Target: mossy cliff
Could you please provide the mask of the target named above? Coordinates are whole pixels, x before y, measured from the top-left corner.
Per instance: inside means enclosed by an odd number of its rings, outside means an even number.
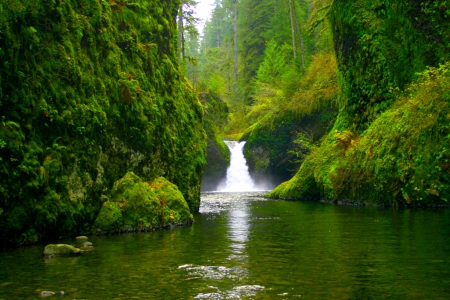
[[[331,51],[325,51],[322,53],[314,56],[304,75],[298,89],[290,94],[286,92],[284,98],[266,105],[255,106],[248,116],[264,113],[264,117],[260,117],[243,135],[242,139],[247,141],[244,152],[253,179],[260,185],[265,184],[269,189],[272,184],[276,184],[289,179],[295,174],[304,158],[308,154],[314,149],[322,138],[331,128],[338,112],[331,104],[336,102],[338,91],[336,64],[335,57]]]
[[[321,112],[317,112],[310,116],[305,116],[299,119],[293,111],[287,111],[281,112],[275,116],[262,119],[253,126],[241,138],[247,141],[244,152],[251,176],[257,185],[264,185],[269,188],[291,178],[297,171],[304,156],[310,152],[310,147],[319,141],[327,131],[330,122],[334,116],[336,112],[325,110]]]
[[[90,229],[105,199],[114,183],[130,170],[148,182],[162,176],[179,187],[192,212],[198,210],[201,175],[204,162],[205,134],[202,125],[203,108],[196,95],[179,70],[176,53],[176,29],[175,18],[181,1],[149,1],[57,0],[53,1],[5,0],[0,5],[0,207],[0,237],[4,244],[25,243],[78,233]]]
[[[228,107],[219,97],[211,92],[209,93],[201,93],[199,97],[204,107],[205,113],[204,122],[204,126],[207,136],[207,148],[206,161],[202,178],[202,191],[212,191],[217,190],[218,185],[226,178],[226,174],[230,161],[230,153],[228,148],[224,142],[221,132],[223,132],[228,120]]]
[[[341,113],[346,123],[338,126],[351,126],[356,130],[362,131],[396,100],[396,90],[402,90],[417,77],[416,73],[421,72],[428,66],[435,66],[448,60],[450,36],[448,30],[450,23],[450,5],[448,1],[422,0],[406,1],[402,0],[386,1],[373,1],[363,0],[351,1],[335,0],[332,5],[330,12],[330,18],[333,32],[335,51],[342,80],[341,83],[344,95],[340,104],[346,114]]]
[[[299,171],[293,178],[276,188],[269,196],[273,197],[297,199],[317,199],[324,198],[338,201],[401,205],[448,205],[450,190],[449,110],[450,96],[449,34],[447,29],[450,25],[450,5],[444,1],[399,1],[334,1],[331,7],[330,14],[334,35],[342,94],[340,98],[340,111],[333,129],[319,148],[306,158]]]

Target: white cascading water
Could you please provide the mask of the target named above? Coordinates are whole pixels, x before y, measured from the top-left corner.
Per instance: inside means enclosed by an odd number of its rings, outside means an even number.
[[[224,192],[237,192],[254,191],[255,189],[254,183],[248,171],[248,167],[243,152],[243,148],[246,142],[225,141],[225,142],[230,150],[230,165],[227,170],[227,174],[225,186],[219,189],[219,191]]]

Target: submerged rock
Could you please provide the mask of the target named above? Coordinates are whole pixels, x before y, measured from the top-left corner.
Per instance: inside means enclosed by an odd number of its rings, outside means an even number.
[[[42,291],[40,294],[41,296],[46,297],[50,296],[55,295],[55,292],[49,291]]]
[[[44,255],[47,256],[55,256],[53,255],[62,256],[79,255],[80,253],[80,249],[70,245],[64,244],[50,244],[45,247],[44,251]]]
[[[51,291],[42,291],[40,294],[40,296],[45,297],[52,296],[56,294],[55,292]],[[59,293],[60,295],[64,295],[65,294],[64,291],[60,291]]]

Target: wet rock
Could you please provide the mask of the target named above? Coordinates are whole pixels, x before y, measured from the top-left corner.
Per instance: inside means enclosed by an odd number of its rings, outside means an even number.
[[[93,247],[93,244],[90,242],[88,241],[83,243],[83,247],[87,248],[92,247]]]
[[[88,237],[84,236],[77,236],[76,239],[77,241],[81,241],[88,240]]]
[[[62,256],[79,255],[80,251],[80,249],[70,245],[64,244],[50,244],[45,247],[44,251],[44,255],[48,257],[58,256]]]
[[[47,297],[50,296],[55,295],[55,292],[49,291],[43,291],[39,294],[43,297]]]
[[[219,293],[201,293],[194,297],[194,299],[223,299],[222,295]]]

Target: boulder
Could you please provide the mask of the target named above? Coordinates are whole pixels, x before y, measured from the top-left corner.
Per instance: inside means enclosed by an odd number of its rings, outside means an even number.
[[[47,256],[52,256],[56,255],[57,256],[62,256],[79,255],[80,253],[80,249],[70,245],[64,244],[50,244],[45,247],[44,251],[44,255]]]
[[[123,226],[122,213],[119,204],[114,202],[107,201],[104,202],[95,222],[95,226],[97,227],[99,231],[102,231],[106,233],[112,233],[120,231]]]
[[[162,177],[157,178],[151,182],[145,181],[131,171],[114,184],[111,194],[111,199],[103,203],[103,205],[95,223],[97,227],[98,233],[114,233],[134,231],[147,231],[159,228],[192,223],[194,218],[190,212],[189,207],[182,194],[174,184]]]

